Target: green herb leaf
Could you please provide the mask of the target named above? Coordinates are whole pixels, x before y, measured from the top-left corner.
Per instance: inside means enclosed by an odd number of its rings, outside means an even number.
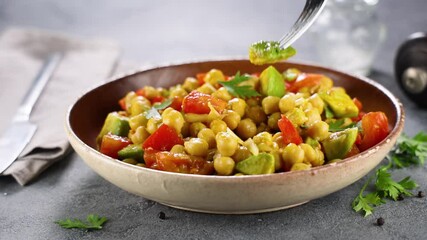
[[[325,113],[325,117],[328,119],[330,119],[334,117],[334,114],[330,108],[326,105],[325,105],[324,109]]]
[[[68,218],[64,220],[61,220],[55,221],[55,223],[66,229],[76,228],[83,229],[91,229],[98,230],[102,229],[102,225],[107,221],[107,217],[99,217],[98,215],[90,214],[87,217],[87,222],[84,222],[78,219],[70,219]]]
[[[382,167],[377,170],[376,175],[377,177],[375,185],[377,190],[382,197],[388,197],[396,201],[399,195],[402,194],[407,196],[411,196],[412,194],[408,191],[406,190],[411,190],[418,186],[414,181],[410,180],[410,177],[408,177],[399,182],[395,182],[391,177],[391,173],[387,172],[387,167]]]
[[[401,135],[398,140],[396,146],[392,151],[389,156],[389,160],[391,160],[393,167],[398,168],[407,167],[411,165],[424,165],[425,161],[427,158],[427,133],[423,132],[420,132],[412,138],[409,137],[404,134]]]
[[[251,86],[247,85],[239,85],[242,83],[249,80],[250,78],[249,76],[241,75],[240,76],[240,72],[237,72],[233,79],[229,81],[219,81],[219,85],[220,84],[232,95],[236,97],[245,98],[260,96],[260,94],[254,89]]]
[[[144,113],[146,118],[148,119],[152,118],[158,120],[162,119],[161,118],[161,116],[158,110],[162,110],[168,107],[172,103],[173,99],[168,99],[166,100],[160,104],[155,105],[153,106]]]
[[[365,217],[373,213],[374,207],[382,204],[385,203],[380,197],[377,192],[370,193],[365,195],[363,195],[366,188],[372,180],[372,176],[364,185],[356,198],[353,200],[352,204],[353,210],[357,212],[362,211],[363,211]]]

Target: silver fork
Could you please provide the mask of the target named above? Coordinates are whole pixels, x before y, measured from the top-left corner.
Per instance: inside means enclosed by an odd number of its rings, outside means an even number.
[[[306,3],[302,12],[297,20],[292,27],[290,31],[281,38],[279,42],[281,48],[287,48],[292,44],[311,26],[322,10],[326,4],[327,0],[306,0]]]

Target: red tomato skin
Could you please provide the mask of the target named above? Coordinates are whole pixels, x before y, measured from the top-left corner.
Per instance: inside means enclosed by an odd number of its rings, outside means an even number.
[[[175,96],[173,99],[173,100],[170,106],[171,107],[176,110],[179,111],[183,110],[182,109],[182,106],[183,98],[178,96]]]
[[[204,79],[206,75],[206,73],[199,73],[195,75],[197,76],[196,77],[200,86],[204,84],[205,83]]]
[[[100,152],[104,154],[113,158],[118,158],[118,152],[125,147],[131,144],[131,142],[128,138],[115,135],[111,134],[107,134],[102,137],[102,139],[100,148]]]
[[[204,174],[202,175],[212,174],[214,170],[213,163],[204,159],[200,157],[190,156],[186,154],[166,152],[167,151],[163,151],[155,153],[156,159],[156,163],[155,165],[158,170],[173,172],[193,174]]]
[[[156,153],[159,151],[152,149],[154,148],[148,148],[144,149],[144,160],[146,167],[151,168],[156,162]]]
[[[297,145],[301,144],[303,142],[302,138],[299,134],[297,130],[292,123],[286,116],[282,115],[282,117],[278,122],[279,129],[281,130],[283,139],[285,146],[290,143],[293,143]]]
[[[197,91],[193,91],[185,97],[184,98],[182,104],[182,110],[186,113],[205,114],[209,114],[210,110],[208,103],[210,102],[215,109],[220,113],[226,108],[227,104],[224,100],[214,97],[208,94],[205,94]]]
[[[158,151],[169,151],[173,146],[178,144],[182,145],[184,144],[184,140],[179,136],[175,129],[165,124],[162,124],[154,133],[147,138],[143,144],[143,148],[144,150],[150,148],[151,148]]]
[[[120,102],[118,102],[122,110],[126,111],[126,106],[125,97],[123,97],[123,98],[118,101]]]
[[[361,151],[363,151],[375,145],[381,141],[386,138],[389,133],[389,127],[388,120],[386,116],[383,112],[369,112],[363,116],[361,121],[362,129],[362,139],[360,145],[358,146]]]
[[[289,82],[289,85],[287,85],[287,90],[294,93],[297,93],[301,88],[315,86],[321,83],[322,79],[324,76],[320,74],[310,74],[302,73],[304,74],[300,74],[296,80],[292,82]]]

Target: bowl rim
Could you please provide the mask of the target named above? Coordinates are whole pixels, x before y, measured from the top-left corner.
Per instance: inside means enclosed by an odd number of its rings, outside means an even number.
[[[146,171],[150,173],[155,173],[175,176],[180,177],[189,177],[199,179],[206,179],[220,181],[240,181],[244,178],[244,181],[258,181],[259,178],[269,178],[297,176],[302,175],[315,175],[319,172],[328,171],[328,169],[357,161],[361,158],[367,157],[373,154],[377,151],[384,145],[391,141],[390,138],[401,133],[403,129],[405,121],[405,113],[403,105],[399,99],[384,86],[369,78],[364,76],[348,73],[332,68],[313,63],[302,61],[286,61],[280,63],[286,63],[312,67],[327,72],[335,74],[343,75],[360,80],[375,87],[385,94],[391,101],[396,110],[396,121],[387,137],[380,142],[368,149],[358,154],[340,161],[326,164],[301,171],[291,171],[268,174],[235,176],[207,175],[179,173],[164,171],[138,166],[126,163],[103,154],[85,143],[74,132],[69,121],[71,113],[76,103],[82,98],[93,91],[107,84],[111,84],[124,78],[131,77],[147,71],[151,71],[174,66],[178,66],[202,63],[212,63],[226,61],[250,61],[246,58],[229,58],[217,58],[205,60],[196,60],[172,62],[138,68],[127,73],[118,74],[108,78],[106,82],[99,83],[82,94],[68,107],[66,114],[66,122],[65,127],[67,132],[83,146],[86,150],[114,163],[120,164],[124,167],[131,169],[138,170],[142,173]]]

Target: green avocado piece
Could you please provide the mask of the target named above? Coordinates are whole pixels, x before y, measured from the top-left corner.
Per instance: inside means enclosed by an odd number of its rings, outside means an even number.
[[[285,48],[280,47],[280,43],[276,41],[261,41],[254,43],[250,46],[249,51],[249,58],[250,62],[256,65],[270,64],[278,62],[282,60],[286,60],[296,54],[296,51],[292,46]]]
[[[128,136],[129,130],[130,130],[129,121],[128,117],[123,116],[121,115],[117,112],[112,112],[107,115],[107,116],[103,126],[96,140],[98,145],[101,143],[102,137],[106,134],[110,133],[116,135],[125,137]]]
[[[253,156],[250,157],[236,164],[236,170],[244,174],[251,175],[266,174],[270,174],[275,172],[275,160],[273,155],[266,153],[260,153],[260,154]]]
[[[281,97],[285,95],[286,91],[284,78],[282,74],[275,68],[272,66],[270,66],[264,70],[261,74],[260,76],[261,90],[260,88],[261,94],[271,96]]]
[[[330,160],[338,159],[342,159],[346,156],[353,146],[356,140],[358,132],[358,127],[352,127],[354,128],[349,128],[342,131],[332,133],[330,136],[321,142],[327,159]]]
[[[349,118],[358,116],[359,110],[353,101],[350,97],[343,89],[338,88],[334,88],[326,92],[320,93],[319,95],[326,103],[329,108],[333,113],[334,116],[338,118],[342,118],[349,117]]]
[[[118,152],[119,159],[125,159],[129,158],[137,160],[138,162],[142,162],[143,160],[143,156],[144,152],[141,144],[132,144],[122,149]]]

